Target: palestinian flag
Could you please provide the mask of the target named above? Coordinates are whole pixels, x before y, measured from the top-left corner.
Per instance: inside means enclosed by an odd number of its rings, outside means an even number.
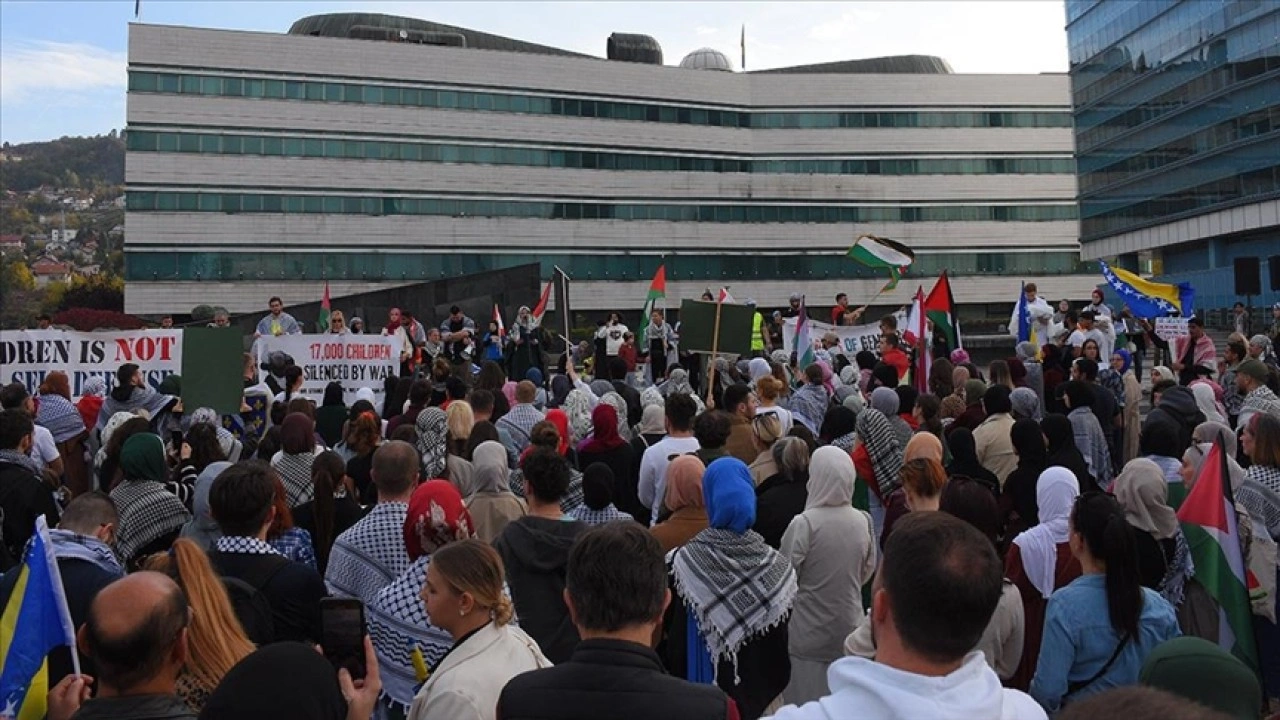
[[[861,235],[847,253],[848,257],[867,267],[888,270],[891,279],[880,292],[895,289],[901,275],[914,261],[914,252],[898,242],[872,235]]]
[[[1253,631],[1247,573],[1240,545],[1240,536],[1228,473],[1227,456],[1219,437],[1204,460],[1194,486],[1177,512],[1194,564],[1196,578],[1217,603],[1219,619],[1219,645],[1257,672],[1258,660]]]
[[[317,322],[320,334],[328,331],[330,325],[331,307],[329,285],[326,280],[321,303],[321,307]]]
[[[648,352],[648,343],[647,330],[650,323],[650,317],[659,299],[665,299],[665,266],[660,264],[651,282],[642,311],[640,323],[642,328],[639,343],[642,352]]]
[[[953,350],[962,347],[960,332],[954,299],[947,274],[945,269],[925,300],[924,306],[927,319],[934,323],[934,332],[944,334],[947,340],[948,347]]]
[[[531,316],[535,325],[540,325],[547,308],[553,284],[550,280],[542,292],[538,302],[531,312]]]
[[[802,370],[815,361],[816,357],[811,332],[812,328],[807,313],[804,296],[802,296],[795,329],[795,334],[792,345],[797,355],[797,367]]]

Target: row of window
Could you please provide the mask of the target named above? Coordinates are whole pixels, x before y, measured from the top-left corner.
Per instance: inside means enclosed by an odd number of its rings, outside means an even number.
[[[127,147],[129,151],[338,158],[634,171],[684,171],[726,173],[891,175],[978,174],[1069,174],[1075,170],[1072,158],[972,158],[812,159],[756,160],[622,152],[585,151],[425,142],[410,142],[178,132],[156,132],[130,129],[127,133]]]
[[[1159,67],[1176,60],[1190,49],[1207,42],[1229,50],[1232,61],[1242,59],[1254,49],[1266,46],[1266,39],[1244,33],[1232,32],[1224,42],[1220,37],[1238,25],[1247,24],[1257,27],[1258,17],[1276,9],[1275,3],[1268,0],[1230,0],[1226,2],[1195,0],[1179,2],[1170,10],[1168,2],[1144,0],[1128,7],[1118,18],[1107,18],[1104,10],[1071,28],[1070,55],[1073,79],[1073,101],[1076,107],[1089,104],[1129,81],[1134,69]],[[1205,53],[1197,53],[1201,62]]]
[[[131,191],[126,194],[128,211],[319,214],[414,215],[465,217],[511,217],[549,219],[659,220],[689,222],[758,223],[946,222],[951,221],[1045,221],[1074,220],[1076,216],[1075,204],[1047,205],[974,205],[855,207],[800,205],[696,205],[473,200],[446,198],[426,198],[201,192]]]
[[[125,254],[125,276],[128,281],[164,280],[297,280],[301,279],[390,280],[427,279],[477,273],[540,262],[548,275],[556,265],[576,280],[649,281],[657,260],[652,255],[599,255],[511,253],[424,253],[402,252],[329,253],[318,252],[296,253],[230,251],[198,252],[142,252],[131,250]],[[704,280],[872,277],[883,273],[852,262],[832,262],[833,255],[724,255],[671,254],[664,256],[668,280]],[[952,275],[1017,274],[1021,275],[1096,273],[1095,264],[1082,262],[1077,251],[918,254],[909,276],[934,277],[945,269]]]
[[[1181,214],[1208,210],[1211,206],[1233,204],[1248,199],[1265,197],[1280,194],[1280,165],[1242,172],[1207,182],[1196,186],[1157,196],[1147,200],[1102,212],[1098,210],[1115,207],[1116,201],[1110,198],[1087,199],[1082,202],[1082,211],[1087,215],[1081,222],[1082,240],[1088,240],[1159,221],[1164,221]]]
[[[1071,127],[1071,114],[1065,111],[993,112],[959,111],[883,112],[752,112],[685,107],[681,106],[418,87],[209,75],[133,71],[129,73],[129,92],[277,99],[553,115],[739,128],[812,128]]]
[[[1234,142],[1254,138],[1280,130],[1280,104],[1269,108],[1264,108],[1201,130],[1150,150],[1134,154],[1123,147],[1110,147],[1105,151],[1086,154],[1080,159],[1080,192],[1084,193],[1127,179],[1132,176],[1143,173],[1205,153]],[[1096,167],[1103,163],[1111,163],[1096,171],[1086,171],[1087,167]]]

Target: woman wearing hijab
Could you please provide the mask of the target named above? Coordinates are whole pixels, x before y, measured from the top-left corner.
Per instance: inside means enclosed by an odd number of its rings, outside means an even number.
[[[768,545],[780,549],[783,535],[793,519],[805,509],[808,495],[807,486],[809,475],[810,453],[808,445],[804,441],[794,437],[785,437],[776,441],[770,451],[778,472],[756,487],[756,519],[752,529],[762,536]]]
[[[681,455],[671,460],[667,467],[664,505],[672,513],[651,528],[651,532],[660,543],[664,553],[681,546],[708,527],[709,521],[707,516],[703,494],[703,477],[705,468],[701,460],[693,455]]]
[[[420,594],[429,621],[454,638],[452,645],[417,692],[408,715],[408,720],[494,720],[501,691],[512,678],[519,674],[552,666],[533,639],[513,624],[514,608],[505,591],[505,571],[501,557],[493,547],[476,539],[469,539],[436,550],[426,572],[425,582]]]
[[[980,380],[970,379],[964,383],[963,388],[965,403],[964,409],[947,428],[948,437],[958,429],[963,428],[973,430],[980,426],[987,416],[982,403],[982,399],[988,386]]]
[[[629,409],[626,401],[618,392],[610,391],[601,397],[601,404],[607,404],[614,408],[617,419],[617,435],[625,442],[629,442],[635,436],[628,421],[628,415]],[[595,426],[594,415],[593,417],[593,430]]]
[[[1056,391],[1058,386],[1070,377],[1062,364],[1062,352],[1058,346],[1051,344],[1042,345],[1042,364],[1044,379],[1044,392],[1042,397],[1046,413],[1059,412],[1061,408]]]
[[[836,406],[827,410],[818,434],[819,441],[824,445],[832,445],[847,453],[852,453],[856,441],[857,419],[857,413],[843,406]]]
[[[772,449],[776,442],[784,435],[780,420],[777,415],[756,415],[751,424],[753,446],[758,452],[757,457],[749,466],[753,481],[757,487],[780,471],[773,453]]]
[[[311,470],[315,455],[314,436],[314,422],[302,413],[290,413],[285,419],[281,428],[282,452],[272,460],[272,467],[276,470],[285,486],[288,505],[291,509],[312,499],[313,493]]]
[[[86,429],[95,427],[105,398],[106,390],[106,381],[101,377],[96,376],[88,378],[81,386],[81,396],[76,405]]]
[[[613,497],[620,510],[629,514],[639,511],[641,505],[636,486],[630,481],[633,476],[638,480],[637,460],[633,447],[619,434],[618,409],[608,402],[601,402],[592,412],[592,434],[577,446],[578,466],[584,468],[596,463],[602,463],[609,467],[614,477]],[[621,397],[611,392],[614,397]]]
[[[525,515],[527,511],[525,503],[514,495],[510,489],[506,449],[500,442],[486,441],[475,448],[472,461],[473,471],[474,494],[467,500],[467,510],[474,523],[475,536],[486,542],[491,542],[498,537],[509,522]]]
[[[126,565],[150,553],[167,550],[191,516],[181,501],[163,485],[168,475],[163,441],[156,434],[140,433],[129,438],[124,444],[119,461],[124,480],[110,493],[119,515],[116,531],[115,549]]]
[[[573,382],[567,375],[559,374],[553,376],[551,380],[551,391],[547,402],[548,408],[558,408],[562,406],[568,394],[573,388]]]
[[[194,486],[192,519],[183,526],[179,536],[193,541],[203,550],[207,552],[213,547],[215,541],[223,535],[212,516],[209,501],[209,492],[214,481],[221,472],[233,465],[228,462],[214,462],[205,467],[198,477]]]
[[[713,460],[704,475],[703,490],[710,526],[670,555],[668,559],[674,597],[668,609],[666,666],[675,675],[696,683],[714,682],[735,701],[743,720],[757,720],[788,683],[791,674],[787,622],[797,590],[796,574],[785,557],[767,545],[759,534],[749,530],[755,519],[756,502],[755,491],[746,465],[734,457]]]
[[[1057,588],[1065,586],[1082,573],[1080,562],[1072,553],[1069,541],[1069,517],[1080,491],[1075,475],[1067,468],[1051,466],[1041,474],[1036,486],[1036,499],[1040,523],[1015,537],[1006,557],[1005,576],[1018,587],[1023,603],[1025,630],[1022,658],[1018,670],[1008,684],[1012,687],[1024,690],[1029,687],[1037,667],[1048,599]]]
[[[1086,462],[1076,446],[1074,430],[1069,419],[1064,415],[1054,413],[1046,416],[1041,422],[1041,429],[1046,440],[1048,456],[1047,467],[1057,466],[1066,468],[1076,476],[1078,485],[1085,492],[1099,490],[1094,478],[1089,472]]]
[[[636,437],[632,442],[633,449],[636,449],[638,454],[642,454],[644,450],[662,440],[667,435],[665,421],[665,407],[663,403],[644,405],[641,415],[641,422]],[[649,387],[645,392],[647,393],[655,388]]]
[[[1012,409],[1011,413],[1015,421],[1022,419],[1029,419],[1038,422],[1043,416],[1041,399],[1030,388],[1024,387],[1014,388],[1009,398]]]
[[[1218,403],[1214,389],[1215,385],[1208,381],[1197,381],[1189,386],[1194,396],[1197,407],[1204,416],[1206,421],[1222,424],[1226,422],[1222,406]]]
[[[1110,359],[1112,369],[1120,376],[1123,386],[1123,407],[1122,424],[1123,440],[1121,444],[1122,459],[1126,464],[1138,456],[1141,430],[1140,406],[1142,398],[1141,386],[1133,370],[1133,356],[1127,349],[1117,349]]]
[[[1024,341],[1018,343],[1015,349],[1016,357],[1020,362],[1025,372],[1024,386],[1034,391],[1043,404],[1044,392],[1044,383],[1043,366],[1037,355],[1037,349],[1034,343]]]
[[[969,429],[961,427],[953,430],[947,437],[951,460],[946,469],[949,476],[957,477],[961,476],[970,478],[985,485],[995,494],[1000,493],[1000,485],[997,476],[981,464],[978,458],[976,444],[973,433]]]
[[[1001,523],[1005,537],[1012,537],[1039,523],[1038,511],[1036,501],[1036,490],[1039,477],[1048,466],[1048,453],[1045,439],[1039,424],[1033,420],[1025,419],[1015,422],[1010,432],[1011,440],[1019,463],[1006,479],[999,501]]]
[[[422,477],[428,479],[443,478],[447,462],[447,451],[448,431],[446,413],[437,407],[427,407],[419,415],[415,423],[417,438],[417,447],[422,463]],[[459,492],[465,496],[470,495],[471,487],[459,487]]]
[[[899,415],[900,404],[898,395],[894,389],[886,387],[878,387],[871,393],[870,406],[883,414],[888,421],[894,433],[900,448],[905,448],[915,431]]]
[[[941,402],[940,414],[943,419],[953,421],[963,413],[967,405],[964,388],[970,378],[968,369],[964,367],[956,367],[951,371],[952,382],[951,386],[952,391],[946,395],[939,395]]]
[[[583,474],[583,504],[575,508],[567,517],[592,526],[618,521],[634,521],[633,517],[617,508],[614,503],[613,496],[615,480],[612,470],[606,464],[598,462],[587,466]]]
[[[590,436],[592,429],[592,412],[597,403],[594,395],[580,388],[576,388],[568,394],[562,407],[567,416],[572,434],[568,438],[571,446],[575,446]]]
[[[1138,561],[1138,568],[1141,584],[1158,592],[1175,608],[1182,603],[1184,582],[1194,574],[1189,549],[1174,511],[1167,503],[1168,486],[1159,467],[1149,460],[1138,458],[1126,464],[1116,479],[1113,488],[1116,498],[1124,509],[1127,522],[1134,529]]]
[[[851,506],[857,473],[849,455],[838,448],[828,446],[817,449],[811,461],[805,510],[791,521],[782,539],[781,551],[795,570],[798,588],[788,628],[791,678],[783,694],[785,703],[799,705],[828,695],[827,670],[829,664],[843,655],[843,640],[863,620],[862,587],[874,573],[877,556],[870,515]]]
[[[369,716],[373,711],[372,701],[362,697],[349,701],[345,698],[332,664],[311,646],[296,642],[280,642],[261,647],[231,668],[210,696],[200,714],[201,720],[276,720],[282,718],[306,718],[310,720],[344,720],[348,718]],[[377,677],[378,668],[375,664],[369,671],[371,679]]]
[[[474,525],[457,489],[446,480],[429,480],[418,487],[411,497],[404,527],[404,540],[411,564],[401,575],[378,593],[367,608],[369,631],[380,666],[383,686],[381,699],[386,708],[403,716],[413,701],[416,686],[423,680],[415,669],[415,659],[420,658],[426,668],[436,668],[452,644],[452,637],[430,622],[420,598],[432,554],[450,543],[474,537]]]
[[[857,416],[857,441],[852,455],[858,477],[867,490],[866,501],[878,537],[884,525],[884,501],[900,484],[899,474],[903,465],[903,450],[889,422],[881,412],[873,408],[867,408]],[[859,489],[855,491],[855,506],[862,508]]]
[[[315,410],[316,431],[325,442],[328,447],[334,447],[342,438],[342,430],[347,417],[348,411],[344,401],[344,391],[341,383],[335,381],[329,383],[325,389],[321,406]]]
[[[830,403],[830,396],[823,382],[823,371],[819,365],[813,364],[804,369],[804,383],[794,392],[790,401],[790,408],[794,421],[805,425],[812,432],[817,433]]]

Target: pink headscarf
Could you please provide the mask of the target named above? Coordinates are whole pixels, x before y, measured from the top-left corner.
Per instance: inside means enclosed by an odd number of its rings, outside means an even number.
[[[961,348],[951,351],[950,359],[953,365],[962,365],[970,362],[970,357],[966,350]]]
[[[508,401],[510,406],[513,407],[517,404],[516,395],[517,382],[509,380],[502,386],[502,392]]]
[[[835,390],[833,379],[833,372],[829,364],[826,361],[820,360],[815,363],[820,367],[822,374],[822,378],[823,384],[826,388],[829,394],[834,394]]]

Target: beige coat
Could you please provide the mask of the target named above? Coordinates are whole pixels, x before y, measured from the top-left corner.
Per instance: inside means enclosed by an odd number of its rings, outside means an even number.
[[[779,472],[775,459],[771,450],[765,450],[759,454],[753,462],[749,464],[749,471],[754,485],[758,487],[766,480],[775,475]]]
[[[1011,429],[1015,422],[1011,414],[999,413],[986,418],[973,433],[977,457],[980,463],[997,477],[1002,488],[1007,477],[1017,466],[1017,458],[1011,440]]]
[[[527,507],[524,500],[509,492],[478,492],[467,501],[467,508],[475,527],[476,537],[487,543],[492,543],[502,532],[508,523],[527,514]]]
[[[407,720],[494,720],[499,696],[504,686],[514,677],[525,672],[548,667],[552,664],[542,653],[536,642],[519,628],[509,625],[498,627],[491,623],[482,628],[451,651],[429,677],[414,699]]]
[[[1123,460],[1125,464],[1138,457],[1141,425],[1140,412],[1140,405],[1142,398],[1142,388],[1131,369],[1123,375],[1125,406],[1123,413]]]

